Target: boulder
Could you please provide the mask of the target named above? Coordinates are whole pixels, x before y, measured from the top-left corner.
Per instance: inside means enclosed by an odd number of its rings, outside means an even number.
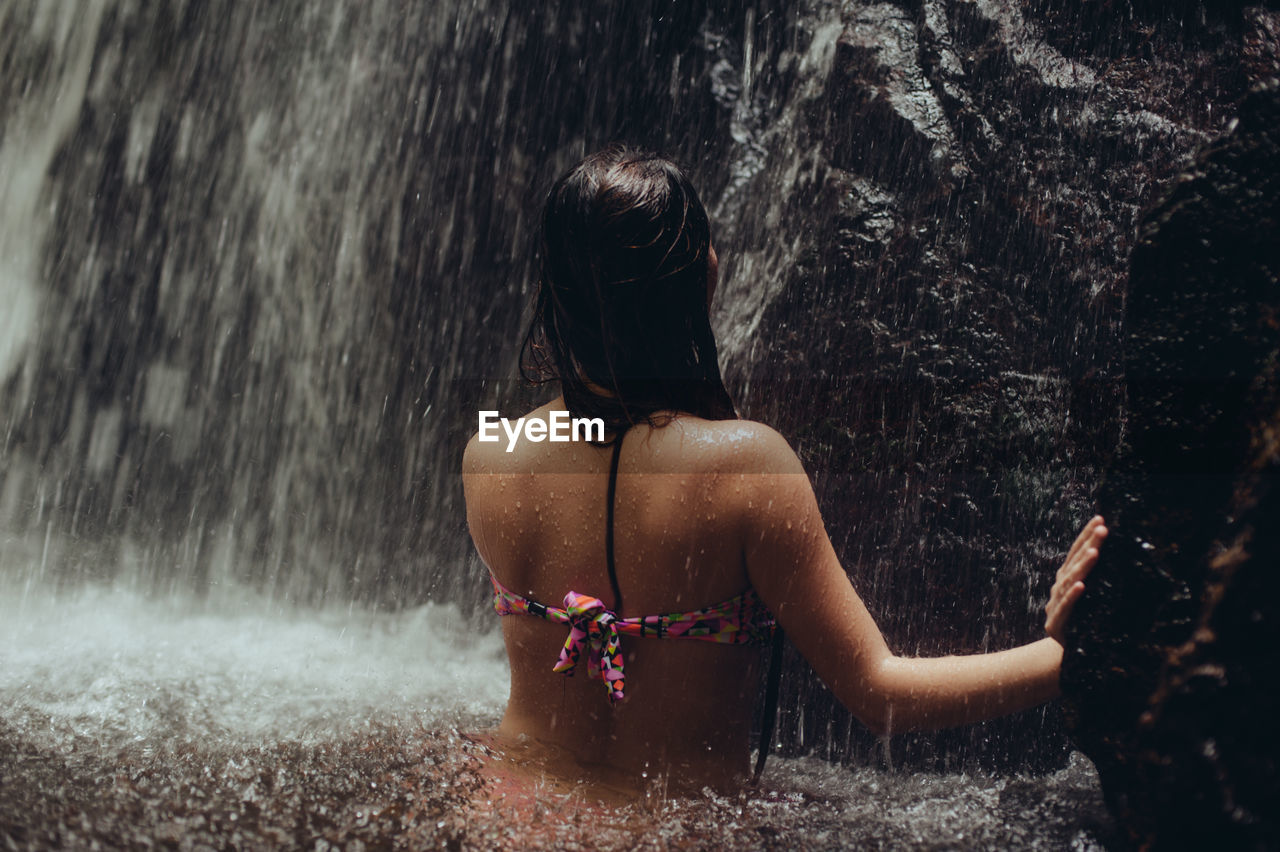
[[[1187,847],[1274,848],[1280,841],[1278,757],[1280,694],[1272,681],[1280,656],[1280,397],[1280,86],[1274,80],[1248,96],[1232,131],[1210,146],[1145,220],[1133,255],[1126,315],[1127,420],[1121,451],[1108,470],[1099,500],[1113,531],[1073,622],[1063,681],[1071,737],[1098,766],[1110,807],[1142,845],[1157,848]]]

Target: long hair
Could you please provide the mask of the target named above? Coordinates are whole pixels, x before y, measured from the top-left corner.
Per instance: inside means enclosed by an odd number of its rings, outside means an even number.
[[[533,383],[559,380],[567,408],[573,417],[601,417],[611,433],[641,420],[662,426],[664,412],[683,412],[713,420],[734,419],[736,414],[720,372],[707,304],[711,244],[709,219],[688,178],[670,160],[616,144],[585,158],[553,185],[542,216],[538,281],[532,320],[522,350],[521,373]],[[594,393],[588,382],[605,391]]]

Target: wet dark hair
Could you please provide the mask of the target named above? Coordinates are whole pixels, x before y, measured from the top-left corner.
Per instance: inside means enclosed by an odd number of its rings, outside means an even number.
[[[622,145],[612,145],[584,159],[558,180],[551,190],[542,216],[538,282],[533,315],[522,352],[521,375],[535,383],[558,380],[571,416],[602,418],[611,432],[643,420],[657,427],[667,421],[660,412],[683,412],[714,420],[737,418],[721,375],[706,303],[711,243],[709,219],[687,176],[669,160]],[[584,378],[614,395],[604,396],[589,389]]]

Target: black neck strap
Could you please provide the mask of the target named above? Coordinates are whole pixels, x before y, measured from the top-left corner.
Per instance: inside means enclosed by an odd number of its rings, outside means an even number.
[[[622,595],[617,578],[614,551],[614,506],[616,491],[618,466],[623,442],[626,432],[626,426],[615,436],[608,483],[607,512],[606,545],[608,574],[614,596],[613,609],[615,613],[620,613],[622,608]]]

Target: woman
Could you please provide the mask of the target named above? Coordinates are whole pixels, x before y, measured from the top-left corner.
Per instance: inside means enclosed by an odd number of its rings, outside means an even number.
[[[761,657],[775,620],[835,694],[868,728],[885,733],[970,723],[1026,708],[1057,696],[1064,626],[1107,532],[1100,517],[1090,521],[1071,548],[1046,607],[1046,639],[998,653],[928,660],[893,655],[835,556],[808,479],[795,453],[779,434],[763,424],[737,419],[719,371],[708,313],[718,273],[707,216],[687,178],[669,161],[616,145],[583,160],[554,185],[544,211],[539,290],[528,340],[535,378],[557,378],[563,394],[525,417],[546,422],[554,410],[605,421],[605,443],[531,441],[469,442],[463,464],[468,523],[477,549],[491,573],[511,668],[511,693],[498,741],[534,752],[549,775],[638,791],[655,776],[680,789],[731,788],[745,779]]]

